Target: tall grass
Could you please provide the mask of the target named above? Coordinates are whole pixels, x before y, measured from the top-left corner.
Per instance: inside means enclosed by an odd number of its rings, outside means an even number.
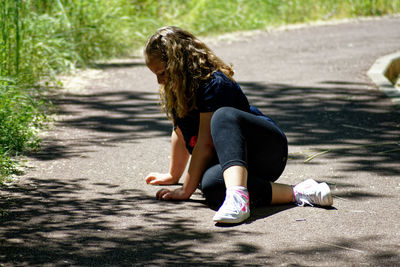
[[[14,156],[34,147],[39,143],[36,133],[40,129],[45,118],[44,103],[39,94],[44,89],[42,85],[56,77],[57,73],[67,71],[77,66],[83,66],[95,60],[132,55],[133,51],[143,46],[148,36],[158,28],[165,25],[178,25],[198,35],[215,34],[232,31],[257,29],[291,23],[298,23],[337,18],[390,14],[400,12],[400,0],[289,0],[285,1],[275,0],[0,0],[0,177],[8,175],[12,172],[15,166],[11,160]]]
[[[272,0],[253,0],[249,1],[243,0],[222,1],[198,0],[196,1],[183,1],[185,4],[175,1],[167,1],[177,5],[169,13],[173,23],[188,28],[198,34],[204,34],[217,33],[229,31],[257,29],[285,24],[310,22],[318,20],[336,19],[363,16],[373,16],[396,13],[400,12],[400,0],[395,0],[391,1],[387,0],[291,0],[284,1]],[[159,12],[158,17],[164,17]]]
[[[147,36],[157,28],[166,24],[179,26],[189,30],[198,35],[205,35],[242,30],[250,30],[295,23],[303,23],[321,20],[348,18],[363,16],[377,16],[396,13],[400,13],[400,0],[287,0],[283,1],[277,0],[187,0],[183,1],[175,0],[137,0],[132,2],[134,8],[131,12],[134,28],[132,32],[133,42],[142,45]]]
[[[47,82],[54,80],[57,74],[78,66],[83,66],[93,60],[119,56],[129,50],[131,44],[125,40],[130,28],[127,12],[123,7],[130,5],[130,0],[109,1],[101,0],[0,0],[0,184],[3,178],[16,171],[14,158],[28,150],[37,148],[39,144],[38,132],[46,120],[46,111],[47,103],[42,99],[43,85]]]

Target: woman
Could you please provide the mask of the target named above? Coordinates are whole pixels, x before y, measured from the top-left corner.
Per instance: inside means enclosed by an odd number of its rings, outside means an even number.
[[[285,168],[287,157],[287,141],[285,135],[275,122],[250,105],[245,95],[233,78],[233,69],[216,56],[206,45],[190,33],[177,27],[169,26],[160,29],[149,38],[144,51],[147,66],[155,74],[160,85],[160,94],[163,108],[168,118],[172,120],[173,128],[171,139],[171,161],[168,173],[150,173],[146,178],[147,183],[153,185],[177,184],[190,159],[189,167],[182,187],[174,190],[162,189],[157,192],[156,197],[161,200],[186,200],[199,186],[210,205],[220,207],[212,220],[221,223],[241,223],[250,216],[250,196],[252,205],[266,205],[292,203],[328,206],[332,205],[332,196],[328,185],[309,179],[295,186],[275,183]]]

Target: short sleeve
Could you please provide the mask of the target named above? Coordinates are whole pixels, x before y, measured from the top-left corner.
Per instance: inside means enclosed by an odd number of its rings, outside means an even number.
[[[197,107],[200,112],[214,112],[219,108],[225,106],[236,106],[242,92],[236,83],[232,81],[223,74],[216,73],[213,78],[203,84],[199,89],[197,97]],[[245,101],[247,102],[247,98]]]

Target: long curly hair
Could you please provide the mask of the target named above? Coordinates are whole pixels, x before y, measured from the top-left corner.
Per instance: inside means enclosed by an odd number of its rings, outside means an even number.
[[[178,27],[172,26],[161,27],[154,35],[149,38],[145,47],[144,53],[147,63],[154,59],[160,60],[166,64],[166,74],[168,78],[165,84],[161,85],[159,89],[162,107],[166,113],[168,118],[172,119],[174,112],[177,116],[182,118],[190,111],[196,108],[196,92],[201,81],[208,79],[216,71],[222,71],[229,79],[233,80],[234,71],[231,65],[227,65],[219,58],[201,41],[192,34]]]

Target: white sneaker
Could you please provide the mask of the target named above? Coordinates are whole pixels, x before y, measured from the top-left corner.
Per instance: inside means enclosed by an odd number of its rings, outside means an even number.
[[[224,223],[240,223],[247,219],[250,215],[249,202],[249,198],[248,194],[247,189],[243,190],[238,190],[234,188],[229,188],[226,192],[226,196],[224,202],[217,212],[213,218],[213,222]]]
[[[294,186],[293,191],[296,201],[298,205],[303,206],[307,204],[311,206],[315,205],[324,206],[331,206],[333,203],[331,192],[329,186],[325,183],[317,183],[315,180],[309,179]]]

